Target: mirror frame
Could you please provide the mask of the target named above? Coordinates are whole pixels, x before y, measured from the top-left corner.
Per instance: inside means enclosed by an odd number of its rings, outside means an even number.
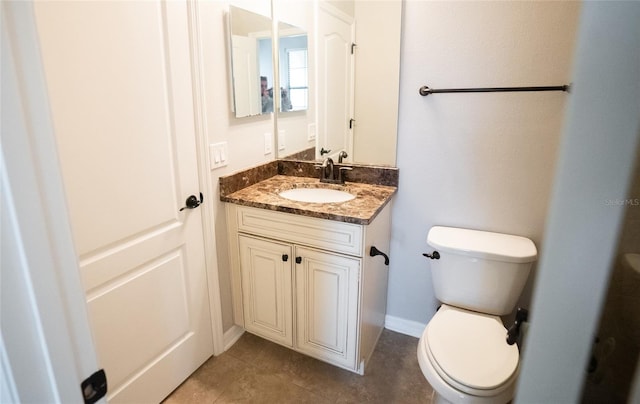
[[[262,16],[271,20],[273,88],[281,88],[278,38],[280,22],[301,27],[308,32],[307,42],[308,58],[308,110],[283,113],[278,107],[273,113],[274,159],[315,160],[321,157],[319,152],[318,127],[318,78],[315,70],[317,47],[316,41],[317,29],[317,13],[320,8],[339,8],[339,14],[350,10],[356,20],[355,29],[358,40],[356,49],[354,97],[356,106],[352,113],[355,124],[350,140],[355,154],[346,161],[364,164],[395,166],[396,162],[400,53],[400,41],[402,17],[402,0],[368,1],[364,2],[350,1],[315,0],[311,2],[302,2],[298,0],[269,0],[271,17]],[[272,100],[276,106],[281,104],[280,95],[278,90]],[[381,14],[386,19],[385,29],[381,31],[379,23]],[[379,54],[385,54],[385,63],[380,63]],[[371,6],[376,6],[376,10],[365,10]],[[231,36],[231,23],[228,30]],[[381,115],[380,110],[388,111]],[[385,98],[378,95],[385,94]]]

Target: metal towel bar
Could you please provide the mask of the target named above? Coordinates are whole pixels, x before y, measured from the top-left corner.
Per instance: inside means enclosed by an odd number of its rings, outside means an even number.
[[[467,88],[445,89],[432,89],[427,86],[422,86],[419,90],[420,95],[425,96],[430,94],[447,93],[464,93],[487,92],[513,92],[536,91],[559,91],[570,92],[570,85],[563,85],[561,86],[548,86],[526,87],[504,87],[482,88]]]

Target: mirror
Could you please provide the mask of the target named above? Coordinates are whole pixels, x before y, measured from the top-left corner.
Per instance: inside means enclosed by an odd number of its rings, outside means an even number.
[[[308,109],[309,82],[308,77],[308,40],[307,33],[302,29],[286,23],[279,22],[278,27],[278,57],[279,83],[281,92],[280,99],[280,108],[279,112],[303,111]]]
[[[276,112],[277,157],[301,160],[314,160],[330,156],[337,162],[340,151],[347,151],[348,157],[345,162],[395,166],[398,108],[402,0],[341,1],[321,0],[310,2],[298,2],[290,0],[273,0],[276,19],[304,27],[308,34],[308,109],[303,113]],[[347,27],[345,35],[341,36],[334,28],[336,23]],[[285,32],[287,24],[278,24],[278,31]],[[283,64],[280,59],[280,79],[283,84]],[[342,58],[347,48],[351,62]],[[351,54],[351,42],[355,42],[353,58]],[[321,149],[330,150],[328,154],[320,154]]]
[[[254,116],[273,112],[273,97],[268,90],[274,81],[274,72],[272,60],[272,22],[270,18],[230,5],[229,10],[228,26],[230,39],[232,88],[233,101],[231,104],[236,117]]]

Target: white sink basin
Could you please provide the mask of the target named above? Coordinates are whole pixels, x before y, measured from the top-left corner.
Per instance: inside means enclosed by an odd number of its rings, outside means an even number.
[[[354,195],[345,191],[325,188],[293,188],[295,189],[286,190],[279,193],[279,196],[293,201],[313,203],[333,203],[349,201],[355,198]]]

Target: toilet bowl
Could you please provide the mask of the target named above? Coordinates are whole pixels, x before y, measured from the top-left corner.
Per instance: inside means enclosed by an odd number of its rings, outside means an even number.
[[[507,344],[507,331],[499,317],[511,313],[526,281],[531,267],[537,256],[537,249],[531,240],[519,236],[468,229],[435,226],[430,229],[427,239],[428,245],[437,250],[424,256],[432,259],[430,268],[435,297],[443,304],[427,325],[419,341],[417,352],[420,368],[433,389],[435,404],[504,404],[512,400],[519,371],[519,346]]]
[[[457,403],[482,404],[505,404],[513,398],[515,385],[518,373],[519,353],[516,345],[508,345],[505,341],[506,330],[499,317],[478,313],[463,309],[443,305],[429,323],[419,340],[417,356],[421,370],[434,390],[434,404]]]

